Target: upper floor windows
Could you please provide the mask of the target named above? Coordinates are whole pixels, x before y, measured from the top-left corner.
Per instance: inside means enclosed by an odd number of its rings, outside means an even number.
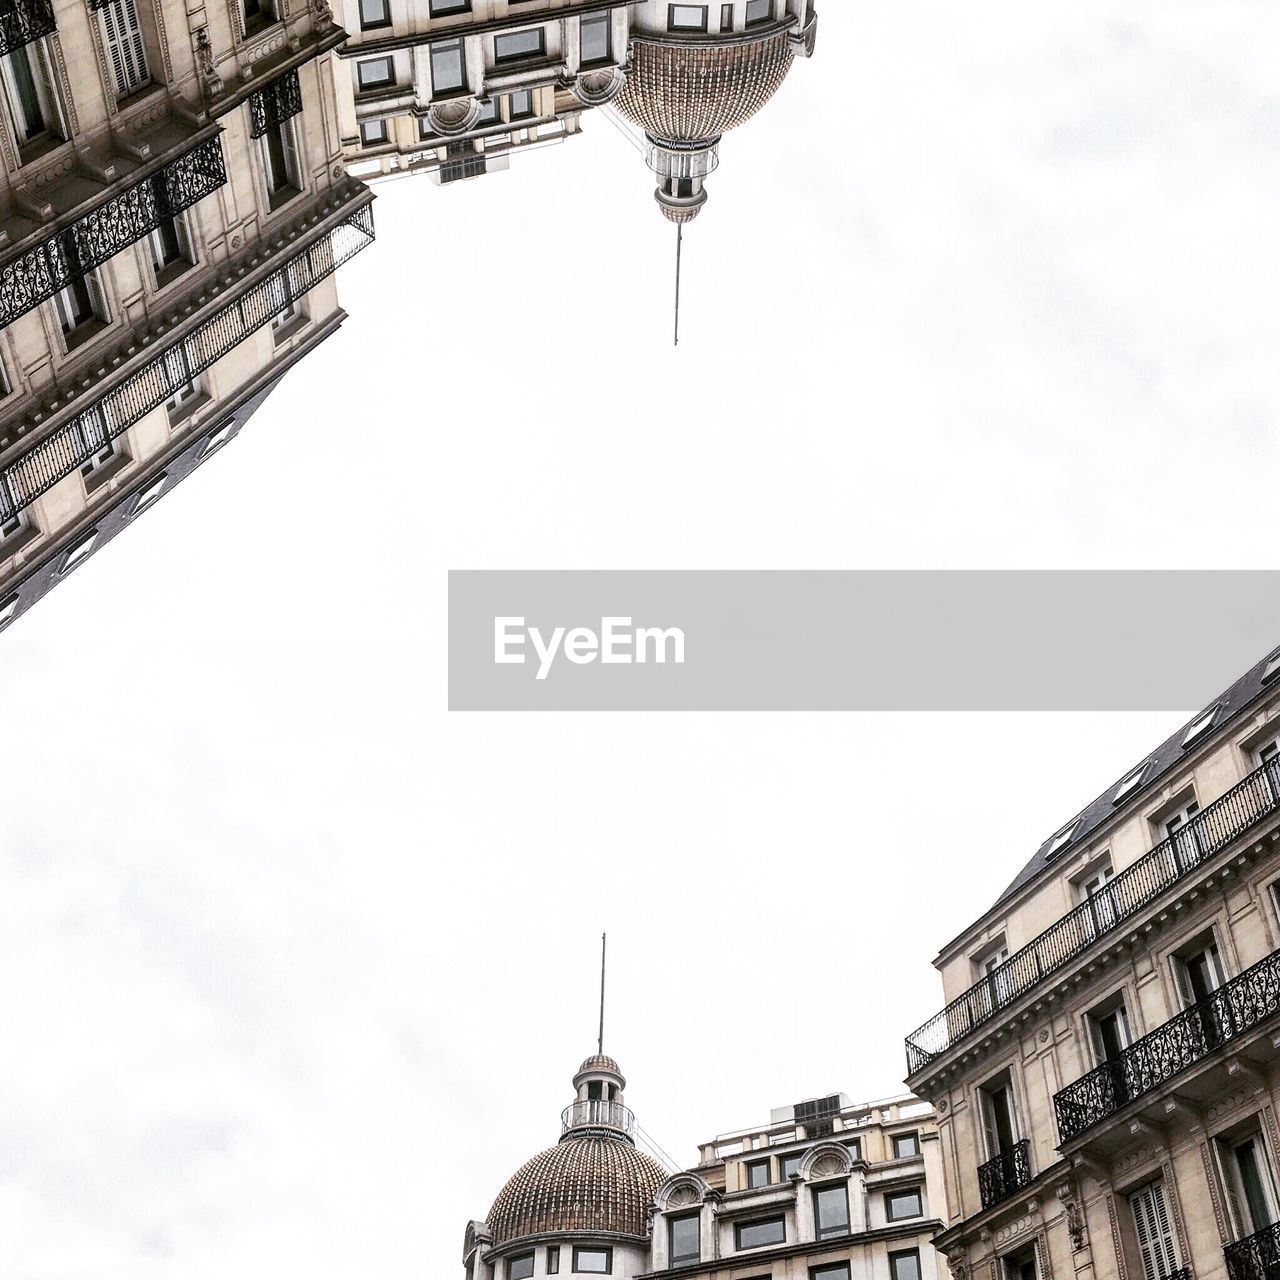
[[[1216,720],[1220,706],[1216,705],[1200,715],[1188,728],[1181,743],[1184,748],[1191,746],[1208,732],[1213,726]]]
[[[1162,1181],[1156,1181],[1129,1195],[1129,1201],[1143,1274],[1150,1280],[1166,1280],[1181,1268],[1181,1264],[1168,1210]]]
[[[277,20],[273,0],[241,0],[241,14],[243,22],[243,29],[246,35],[259,31]]]
[[[429,9],[429,14],[433,17],[454,15],[460,13],[469,12],[471,7],[470,0],[430,0]]]
[[[1057,833],[1053,838],[1045,854],[1046,860],[1055,856],[1069,845],[1079,824],[1078,819]]]
[[[857,1163],[861,1158],[861,1140],[857,1138],[845,1140],[843,1144],[849,1151],[851,1160]]]
[[[811,1268],[809,1272],[809,1280],[850,1280],[850,1268],[848,1263],[834,1263]],[[910,1280],[907,1276],[903,1280]]]
[[[1122,994],[1115,994],[1086,1014],[1086,1022],[1096,1064],[1117,1061],[1131,1042],[1128,1018]]]
[[[395,83],[394,59],[388,56],[359,60],[356,67],[358,89],[364,91],[384,87]],[[434,66],[434,53],[436,46],[432,46]],[[452,42],[460,45],[460,41]]]
[[[612,1270],[612,1250],[608,1248],[588,1248],[575,1246],[573,1252],[573,1269],[575,1273],[596,1274],[610,1274]]]
[[[30,527],[25,510],[19,510],[0,519],[0,556],[8,555],[13,544],[19,540],[20,535]],[[4,546],[7,542],[11,546]]]
[[[25,160],[51,143],[63,140],[66,135],[62,121],[61,106],[49,56],[41,40],[16,48],[0,60],[0,76],[21,160]]]
[[[884,1199],[886,1220],[890,1223],[923,1216],[922,1196],[919,1187],[908,1190],[886,1193]]]
[[[1238,1240],[1272,1225],[1280,1216],[1275,1180],[1269,1157],[1260,1131],[1255,1125],[1252,1129],[1216,1139],[1219,1162],[1223,1173],[1232,1224]]]
[[[1174,957],[1174,968],[1181,997],[1186,1008],[1204,1002],[1222,985],[1224,978],[1219,952],[1211,933],[1201,935],[1181,949]]]
[[[107,58],[110,65],[117,98],[124,98],[149,83],[150,78],[142,29],[135,0],[112,0],[99,14]]]
[[[767,1187],[770,1183],[770,1162],[768,1158],[761,1160],[746,1163],[747,1188],[756,1189]]]
[[[735,1224],[735,1237],[736,1247],[739,1251],[763,1247],[768,1245],[786,1243],[785,1218],[781,1215],[774,1217],[766,1218]]]
[[[891,1280],[921,1280],[921,1273],[919,1251],[914,1249],[889,1253],[889,1267]]]
[[[534,1275],[534,1254],[530,1252],[510,1259],[507,1263],[506,1272],[507,1280],[527,1280]]]
[[[797,1153],[779,1157],[780,1169],[780,1180],[785,1183],[794,1176],[798,1176],[803,1155],[802,1153]]]
[[[1088,919],[1096,931],[1105,931],[1115,922],[1115,907],[1111,893],[1105,891],[1113,878],[1113,869],[1109,861],[1087,871],[1073,882],[1078,900],[1089,906]]]
[[[1276,735],[1254,749],[1254,758],[1257,765],[1261,766],[1270,761],[1280,760],[1280,735]]]
[[[270,126],[258,140],[266,180],[270,206],[273,210],[301,191],[303,185],[294,122],[291,117]]]
[[[462,38],[436,42],[430,46],[432,88],[435,95],[456,91],[465,87],[465,65]]]
[[[91,271],[82,276],[76,276],[54,296],[54,302],[64,340],[69,350],[97,332],[109,318],[104,292],[96,272]]]
[[[548,1246],[546,1256],[546,1270],[548,1275],[554,1275],[559,1273],[560,1250],[559,1246]]]
[[[734,7],[732,3],[722,3],[721,10],[720,29],[722,33],[731,33],[734,28]]]
[[[687,31],[706,32],[708,28],[708,7],[704,5],[669,4],[668,28],[672,31]]]
[[[1192,820],[1199,811],[1198,802],[1192,799],[1175,811],[1166,814],[1162,823],[1164,835],[1172,842],[1173,849],[1183,870],[1188,870],[1199,861],[1199,849],[1196,829],[1190,825]]]
[[[494,45],[495,61],[499,64],[522,60],[526,58],[544,56],[546,51],[545,38],[545,31],[541,26],[520,31],[500,34],[495,36]]]
[[[674,1266],[700,1261],[700,1218],[698,1213],[671,1219],[669,1223],[669,1265]]]
[[[1018,1141],[1018,1132],[1011,1084],[1007,1075],[982,1086],[979,1090],[979,1099],[982,1116],[987,1156],[991,1158],[1011,1152]]]
[[[518,90],[511,94],[509,99],[510,117],[513,120],[525,119],[531,117],[535,114],[532,93],[529,89]]]
[[[1262,677],[1263,682],[1269,681],[1280,674],[1280,650],[1278,650],[1268,658]]]
[[[580,57],[583,64],[605,61],[610,58],[610,38],[611,16],[610,11],[600,13],[586,14],[580,20]]]
[[[1113,798],[1113,804],[1120,804],[1138,788],[1142,782],[1150,761],[1143,763],[1140,767],[1125,777],[1118,786]]]
[[[747,0],[746,11],[746,25],[750,26],[771,20],[772,14],[772,0]]]
[[[361,142],[363,146],[374,146],[386,143],[388,139],[387,125],[385,118],[360,122],[360,129]]]
[[[849,1204],[847,1186],[842,1183],[813,1188],[816,1236],[820,1240],[848,1234],[850,1225]]]
[[[373,30],[391,25],[391,17],[389,7],[389,0],[359,0],[359,10],[361,30]]]
[[[913,1132],[904,1134],[894,1135],[892,1139],[892,1146],[893,1158],[897,1159],[918,1156],[920,1152],[919,1139],[918,1133]]]
[[[148,234],[148,246],[158,285],[162,286],[169,283],[194,265],[195,260],[185,215],[180,214],[165,218]]]
[[[1034,1245],[1020,1250],[1003,1258],[1003,1273],[1007,1280],[1039,1280],[1039,1273]]]

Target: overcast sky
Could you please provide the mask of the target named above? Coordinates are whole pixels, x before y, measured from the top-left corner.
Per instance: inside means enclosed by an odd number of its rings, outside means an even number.
[[[997,894],[1039,842],[1197,707],[1144,716],[449,716],[445,710],[445,588],[448,568],[1275,566],[1278,15],[1267,3],[1114,4],[858,5],[826,0],[819,49],[752,126],[726,139],[707,210],[687,236],[685,343],[668,342],[673,233],[656,212],[643,162],[603,117],[590,118],[585,139],[516,160],[510,172],[445,190],[414,180],[380,188],[377,243],[339,277],[348,324],[285,383],[240,439],[60,587],[0,640],[0,698],[7,735],[0,939],[0,1274],[44,1280],[456,1275],[464,1229],[523,1160],[555,1139],[574,1067],[594,1047],[598,933],[610,930],[611,987],[605,1047],[622,1061],[641,1123],[682,1163],[713,1134],[766,1120],[770,1107],[834,1089],[869,1100],[900,1088],[903,1035],[942,1003],[931,957]]]

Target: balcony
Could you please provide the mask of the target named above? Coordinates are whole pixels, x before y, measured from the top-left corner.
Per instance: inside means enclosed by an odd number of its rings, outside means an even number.
[[[7,55],[16,49],[52,33],[57,28],[51,0],[0,0],[0,56]]]
[[[1230,1280],[1280,1280],[1280,1224],[1273,1224],[1235,1243],[1225,1246],[1224,1255]]]
[[[562,1134],[581,1128],[608,1128],[630,1136],[634,1127],[634,1116],[630,1109],[617,1102],[599,1099],[574,1102],[562,1112]]]
[[[918,1072],[1055,972],[1062,970],[1099,938],[1117,929],[1160,896],[1168,888],[1194,873],[1201,865],[1280,809],[1280,757],[1258,768],[1149,853],[1108,882],[1101,891],[1064,916],[915,1031],[906,1040],[909,1077]]]
[[[1061,1143],[1063,1147],[1110,1116],[1269,1021],[1280,1011],[1280,951],[1274,952],[1219,988],[1207,999],[1188,1008],[1127,1048],[1119,1057],[1096,1068],[1056,1094],[1054,1100]]]
[[[1029,1184],[1032,1179],[1029,1155],[1029,1140],[1023,1139],[1015,1144],[1008,1150],[979,1166],[977,1171],[982,1208],[986,1210],[1006,1199],[1019,1189]]]

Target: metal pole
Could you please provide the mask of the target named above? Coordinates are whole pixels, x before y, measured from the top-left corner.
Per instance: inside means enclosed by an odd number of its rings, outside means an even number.
[[[605,971],[607,934],[602,933],[601,989],[600,1000],[599,1030],[598,1043],[598,1053],[603,1055],[603,1033],[605,990]]]
[[[675,298],[675,316],[674,345],[678,348],[679,340],[680,285],[681,281],[682,235],[683,228],[682,224],[677,224],[677,252]]]

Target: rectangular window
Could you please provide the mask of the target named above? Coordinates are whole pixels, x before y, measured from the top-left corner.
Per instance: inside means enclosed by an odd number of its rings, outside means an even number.
[[[580,20],[580,57],[582,63],[592,63],[608,60],[610,56],[610,34],[611,16],[610,12],[584,15]]]
[[[1280,672],[1280,650],[1278,650],[1269,657],[1265,666],[1262,678],[1264,683],[1274,679]]]
[[[1082,914],[1081,924],[1094,933],[1106,931],[1115,922],[1116,914],[1113,895],[1109,886],[1113,876],[1113,869],[1109,862],[1074,882],[1078,901],[1088,906],[1088,911]]]
[[[669,31],[693,31],[706,32],[708,21],[708,6],[673,4],[669,6]]]
[[[1113,804],[1120,804],[1139,787],[1147,770],[1149,762],[1144,762],[1142,766],[1125,777],[1118,786],[1113,798]]]
[[[1167,1209],[1163,1182],[1155,1182],[1128,1196],[1134,1222],[1139,1251],[1146,1280],[1167,1280],[1181,1266]]]
[[[747,0],[746,13],[746,25],[749,26],[768,21],[772,18],[772,0]]]
[[[429,9],[430,17],[447,16],[470,11],[470,0],[430,0]]]
[[[510,95],[509,101],[510,111],[510,118],[513,120],[530,117],[534,114],[532,94],[530,90],[519,90]]]
[[[920,1152],[918,1133],[912,1133],[896,1135],[892,1138],[892,1146],[893,1158],[897,1159],[918,1156]]]
[[[139,489],[133,508],[133,514],[149,505],[160,496],[167,481],[167,474],[162,472]]]
[[[785,1243],[785,1219],[781,1216],[736,1224],[735,1229],[736,1249],[741,1250],[752,1249],[774,1244]]]
[[[847,1140],[843,1143],[849,1151],[851,1160],[855,1162],[861,1160],[862,1156],[860,1139],[855,1138]]]
[[[158,285],[166,285],[183,273],[195,263],[185,213],[171,217],[162,218],[158,226],[149,233],[148,240],[152,265],[155,272]]]
[[[749,1162],[746,1164],[747,1186],[750,1190],[770,1186],[770,1163],[768,1159]]]
[[[363,91],[391,85],[395,82],[394,59],[389,56],[360,60],[357,64],[357,74],[358,88]],[[433,46],[433,59],[435,46]]]
[[[385,118],[361,122],[360,130],[362,145],[367,146],[372,146],[386,143],[388,139],[387,126]]]
[[[431,72],[433,91],[436,95],[456,91],[465,87],[465,73],[463,51],[463,41],[458,39],[433,43],[430,47],[431,53]]]
[[[587,1248],[575,1246],[573,1256],[573,1269],[575,1273],[596,1274],[611,1274],[612,1249]]]
[[[982,1086],[979,1090],[987,1157],[991,1159],[1012,1151],[1018,1141],[1012,1090],[1006,1078]]]
[[[822,1186],[814,1188],[814,1201],[817,1238],[821,1240],[836,1236],[848,1234],[850,1225],[848,1191],[844,1183],[834,1185]]]
[[[0,400],[12,394],[13,386],[2,360],[0,360]]]
[[[559,1246],[549,1246],[547,1249],[546,1264],[547,1275],[554,1275],[559,1273],[559,1269],[560,1251]]]
[[[670,1219],[669,1225],[670,1265],[674,1266],[700,1261],[700,1217],[696,1214]]]
[[[1224,1173],[1231,1216],[1238,1240],[1253,1234],[1273,1224],[1277,1219],[1277,1197],[1270,1163],[1260,1132],[1256,1131],[1228,1139],[1218,1138],[1219,1157]]]
[[[780,1169],[781,1181],[785,1183],[794,1176],[799,1176],[800,1166],[803,1157],[802,1153],[780,1156]],[[1280,880],[1276,883],[1280,886]]]
[[[921,1192],[918,1188],[906,1191],[885,1193],[885,1209],[887,1221],[894,1222],[922,1216],[923,1212]]]
[[[391,24],[389,9],[389,0],[360,0],[359,11],[362,30],[369,30],[387,26]]]
[[[1182,741],[1182,746],[1186,748],[1192,745],[1208,732],[1214,726],[1220,706],[1216,705],[1214,707],[1202,713],[1188,728]]]
[[[299,168],[296,140],[292,119],[286,119],[269,128],[258,141],[268,189],[270,207],[274,209],[300,192],[302,184]]]
[[[270,0],[242,0],[242,8],[243,28],[246,35],[255,32],[275,21],[275,12]]]
[[[545,55],[545,32],[542,26],[517,32],[500,34],[495,37],[495,61],[500,64]]]
[[[1038,1271],[1036,1257],[1034,1248],[1028,1248],[1003,1258],[1003,1272],[1006,1280],[1038,1280]]]
[[[69,348],[98,329],[107,319],[105,300],[100,282],[95,271],[85,275],[73,277],[69,283],[55,295],[54,301],[62,332]]]
[[[919,1251],[915,1249],[890,1253],[889,1258],[890,1276],[891,1280],[921,1280],[921,1273]]]
[[[62,563],[60,572],[65,573],[77,566],[94,549],[98,534],[96,528],[85,535],[68,550]]]
[[[85,462],[81,466],[81,473],[85,478],[90,476],[96,471],[101,471],[118,455],[114,441],[108,439],[98,444]]]
[[[28,521],[25,511],[17,511],[4,517],[0,522],[0,543],[11,539],[28,528]]]
[[[507,1280],[527,1280],[534,1275],[534,1255],[530,1253],[509,1259],[507,1266]]]
[[[840,1263],[826,1265],[810,1269],[809,1280],[850,1280],[850,1266],[846,1263]]]
[[[135,0],[112,0],[99,14],[107,58],[111,68],[117,98],[124,98],[150,81],[143,37]]]
[[[66,137],[62,125],[58,96],[48,56],[41,40],[18,48],[0,60],[0,71],[20,153],[50,140],[59,140]]]
[[[1192,822],[1199,811],[1198,801],[1192,800],[1175,812],[1167,816],[1163,823],[1163,831],[1176,857],[1181,870],[1188,871],[1197,865],[1201,857],[1198,827]]]
[[[11,621],[15,615],[19,599],[19,594],[15,592],[0,601],[0,627]]]
[[[734,12],[732,3],[724,3],[721,7],[721,20],[720,29],[722,33],[729,33],[733,31]]]

